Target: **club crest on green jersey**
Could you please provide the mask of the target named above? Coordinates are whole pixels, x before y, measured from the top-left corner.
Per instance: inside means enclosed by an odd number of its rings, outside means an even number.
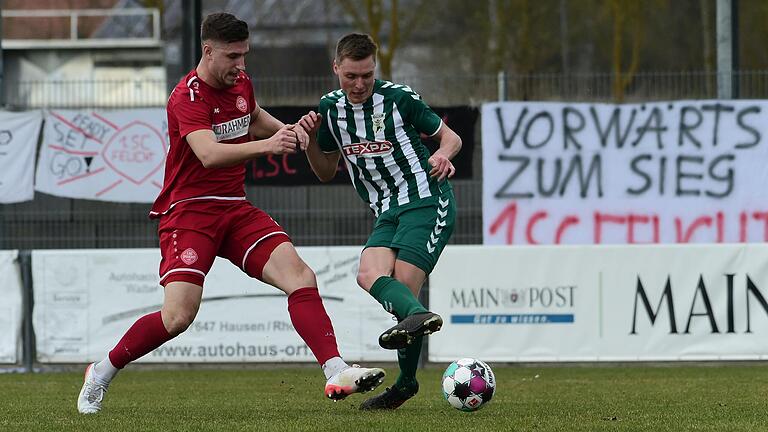
[[[377,134],[384,130],[384,124],[385,114],[383,113],[375,113],[371,115],[372,122],[372,126],[374,134]]]

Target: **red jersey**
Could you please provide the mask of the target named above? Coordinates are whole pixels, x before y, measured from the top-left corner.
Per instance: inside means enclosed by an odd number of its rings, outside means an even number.
[[[150,212],[150,217],[154,218],[166,213],[179,202],[197,199],[245,200],[245,163],[223,168],[205,168],[195,154],[185,138],[190,133],[202,129],[212,130],[220,143],[237,144],[250,141],[248,130],[250,123],[250,116],[256,105],[250,78],[242,71],[234,86],[223,89],[217,89],[210,86],[197,76],[196,70],[192,70],[188,75],[180,80],[170,96],[167,105],[167,113],[170,148],[166,158],[163,188],[154,203]]]

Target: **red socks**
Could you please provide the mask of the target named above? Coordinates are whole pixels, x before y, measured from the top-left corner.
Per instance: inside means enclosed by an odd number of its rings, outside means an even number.
[[[110,361],[116,368],[121,369],[131,362],[145,355],[169,340],[173,338],[167,331],[163,324],[160,311],[158,311],[139,318],[128,330],[114,348],[109,353],[109,357]]]
[[[333,357],[340,357],[332,324],[326,312],[317,288],[313,287],[299,288],[288,297],[288,309],[294,328],[311,350],[320,364],[324,364]],[[160,311],[140,317],[128,330],[109,355],[110,362],[119,369],[150,352],[169,340],[173,338],[167,331],[163,324]]]
[[[314,287],[299,288],[288,296],[288,309],[292,323],[296,331],[314,354],[319,364],[323,365],[328,360],[334,357],[340,357],[332,324],[323,305],[318,289]]]

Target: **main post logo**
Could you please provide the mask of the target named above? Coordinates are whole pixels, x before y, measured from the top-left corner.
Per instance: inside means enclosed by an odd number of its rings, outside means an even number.
[[[551,287],[497,288],[478,288],[452,289],[450,304],[451,309],[463,309],[470,313],[451,314],[450,319],[451,324],[537,324],[574,323],[575,319],[574,309],[575,303],[576,285],[560,285]],[[516,309],[516,313],[509,313],[510,309]]]

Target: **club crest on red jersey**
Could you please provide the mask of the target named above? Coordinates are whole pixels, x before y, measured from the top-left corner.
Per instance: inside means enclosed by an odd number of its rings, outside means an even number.
[[[242,96],[238,96],[236,102],[236,106],[241,112],[246,113],[248,109],[248,105],[246,101]]]
[[[198,260],[198,255],[195,250],[191,248],[187,248],[187,249],[183,251],[180,255],[180,259],[187,265],[191,265],[192,264]]]

